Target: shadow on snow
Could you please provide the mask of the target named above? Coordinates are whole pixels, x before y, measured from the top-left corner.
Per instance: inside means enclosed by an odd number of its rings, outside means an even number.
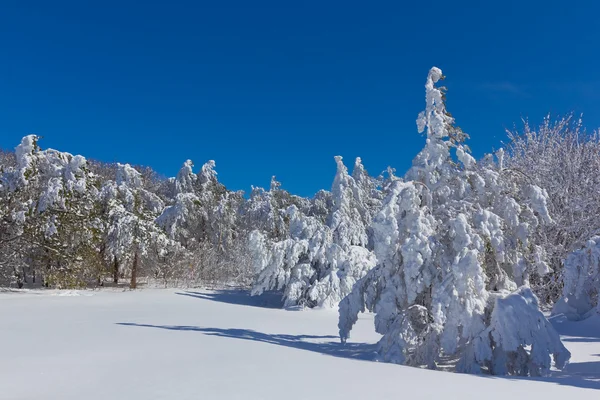
[[[496,378],[507,378],[513,380],[527,380],[551,383],[567,386],[579,387],[580,388],[600,390],[600,361],[596,362],[589,362],[571,363],[566,366],[564,370],[560,371],[553,371],[550,377],[537,377],[533,378],[527,377],[516,377],[512,376],[502,377],[493,377]]]
[[[178,295],[230,304],[266,308],[282,309],[283,305],[283,302],[281,293],[275,292],[266,292],[261,295],[255,296],[251,296],[249,292],[244,290],[215,290],[217,291],[203,292],[187,291],[175,293]]]
[[[176,331],[192,331],[211,336],[260,342],[303,350],[331,356],[359,360],[376,361],[376,344],[358,343],[347,343],[343,345],[337,341],[315,342],[314,340],[338,339],[338,337],[329,335],[322,336],[308,335],[269,334],[246,329],[234,329],[209,328],[193,326],[179,326],[157,325],[130,323],[118,323],[118,325],[125,326],[152,328]],[[529,380],[583,388],[600,390],[600,361],[571,363],[562,371],[553,371],[550,377],[533,378],[508,376],[487,376],[494,379]],[[219,290],[208,292],[198,292],[188,291],[175,293],[178,295],[230,304],[267,308],[282,308],[283,304],[280,293],[272,292],[266,293],[260,296],[251,296],[246,290]],[[564,317],[559,316],[550,318],[553,325],[565,342],[600,342],[600,333],[598,320],[593,319],[577,322],[567,321]]]
[[[561,335],[563,341],[570,342],[600,342],[600,316],[592,316],[586,319],[579,321],[571,321],[561,314],[549,318],[549,320],[558,333]]]
[[[174,326],[128,323],[117,323],[117,325],[162,329],[176,331],[190,331],[199,332],[209,336],[213,336],[253,341],[272,344],[276,345],[304,350],[337,357],[361,360],[374,360],[376,353],[376,344],[356,343],[347,343],[344,345],[338,341],[318,342],[313,342],[308,340],[338,339],[338,336],[324,335],[300,335],[278,334],[269,334],[246,329],[237,329],[233,328],[227,329],[198,327],[194,326]]]
[[[246,329],[234,329],[208,328],[193,326],[180,326],[158,325],[131,323],[120,323],[116,325],[135,327],[151,328],[175,331],[188,331],[199,332],[206,335],[226,338],[246,340],[265,343],[298,349],[336,357],[367,361],[376,361],[376,345],[363,343],[347,343],[343,345],[337,341],[319,342],[309,341],[317,339],[337,339],[337,336],[325,335],[305,335],[269,334]],[[600,390],[600,361],[596,362],[585,362],[569,364],[564,371],[554,371],[550,377],[533,378],[508,376],[487,376],[494,379],[529,380],[583,388]]]

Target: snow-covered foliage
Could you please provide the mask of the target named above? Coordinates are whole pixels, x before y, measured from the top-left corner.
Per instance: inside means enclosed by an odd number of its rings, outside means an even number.
[[[587,241],[599,232],[600,224],[600,197],[598,191],[600,187],[600,136],[598,132],[586,132],[581,121],[570,116],[553,122],[548,116],[537,129],[532,127],[526,122],[522,132],[510,132],[505,163],[507,169],[525,177],[532,183],[544,188],[548,194],[548,209],[555,223],[541,226],[541,235],[531,239],[532,243],[544,249],[550,266],[554,272],[544,277],[536,277],[532,282],[532,286],[542,302],[550,305],[562,295],[563,261],[572,252],[586,245]]]
[[[599,299],[600,287],[600,236],[594,236],[580,249],[574,251],[568,255],[564,261],[564,276],[563,297],[557,304],[554,310],[555,313],[564,313],[570,318],[575,320],[585,318],[591,315],[594,311],[600,315],[600,303]]]
[[[570,358],[570,353],[561,342],[560,338],[550,323],[539,309],[538,300],[529,287],[521,287],[516,291],[505,296],[496,294],[495,304],[491,312],[488,327],[484,330],[469,343],[457,367],[459,372],[475,373],[479,372],[483,364],[491,374],[500,375],[545,376],[549,374],[552,364],[559,369],[563,369]]]
[[[173,202],[162,210],[162,212],[156,220],[157,224],[163,228],[171,239],[176,240],[188,248],[192,242],[196,240],[195,236],[199,230],[201,209],[200,211],[200,200],[196,193],[198,178],[192,171],[193,163],[189,160],[184,163],[178,174],[174,181],[175,193],[175,197]]]
[[[214,282],[237,283],[246,283],[250,278],[250,262],[247,258],[246,241],[240,211],[243,205],[243,196],[241,192],[230,192],[218,181],[215,162],[211,160],[203,165],[198,174],[194,174],[192,161],[188,160],[184,164],[174,180],[174,198],[156,219],[156,223],[165,231],[170,238],[183,246],[189,259],[185,279],[190,284],[206,284]]]
[[[285,238],[289,233],[289,219],[286,215],[286,210],[293,205],[306,214],[311,207],[311,202],[301,197],[292,195],[281,187],[281,183],[273,176],[271,180],[269,191],[259,187],[252,187],[249,200],[245,203],[242,211],[243,215],[242,224],[247,231],[259,230],[268,236],[271,240],[279,240]],[[322,205],[326,208],[323,212],[324,216],[328,211],[327,205]]]
[[[554,309],[578,320],[599,311],[600,188],[600,134],[588,134],[569,118],[553,123],[547,119],[536,132],[527,125],[523,134],[510,134],[509,146],[476,161],[465,142],[469,137],[457,127],[446,109],[442,70],[432,67],[426,82],[426,108],[417,119],[418,131],[426,134],[425,147],[417,154],[409,171],[402,178],[390,167],[378,177],[369,175],[358,157],[350,174],[341,157],[335,157],[337,171],[330,191],[322,190],[310,199],[292,195],[273,177],[268,190],[254,186],[248,196],[227,189],[218,179],[214,161],[208,161],[194,173],[194,164],[188,159],[174,178],[163,178],[150,168],[94,161],[58,151],[39,149],[37,136],[25,136],[14,152],[0,151],[0,284],[20,286],[38,284],[60,288],[127,281],[135,289],[139,278],[159,279],[166,285],[245,285],[256,295],[271,290],[281,292],[286,306],[340,307],[339,330],[345,343],[361,311],[375,312],[375,330],[380,334],[379,357],[384,361],[434,368],[442,362],[464,372],[522,375],[545,375],[553,365],[562,369],[570,356],[539,309],[563,297]]]
[[[368,243],[367,231],[365,221],[368,215],[363,203],[362,194],[354,178],[349,175],[347,169],[343,163],[341,156],[336,156],[337,172],[332,186],[333,208],[332,212],[330,216],[329,225],[333,231],[336,242],[345,247],[352,245],[362,246],[366,246]],[[361,169],[360,160],[356,160]],[[359,172],[361,178],[363,174]]]
[[[526,288],[517,289],[518,285],[527,285],[532,271],[543,273],[548,271],[543,252],[529,242],[529,237],[535,236],[539,225],[551,221],[546,205],[546,192],[501,169],[502,153],[477,163],[463,142],[468,137],[454,125],[454,120],[445,109],[443,88],[435,86],[442,77],[441,69],[431,68],[426,84],[426,110],[420,114],[417,123],[420,132],[425,131],[427,136],[425,147],[416,157],[405,181],[395,180],[390,183],[382,208],[373,219],[372,225],[377,266],[356,284],[352,292],[340,304],[340,336],[345,343],[360,312],[367,310],[375,312],[375,330],[383,336],[379,344],[379,355],[385,361],[433,368],[446,356],[460,357],[459,367],[473,372],[473,361],[483,370],[493,373],[544,373],[550,367],[543,355],[553,356],[559,368],[569,356],[566,350],[550,344],[547,339],[560,342],[557,335],[538,310],[536,297]],[[528,337],[519,333],[509,339],[499,334],[491,336],[485,348],[480,342],[486,331],[497,332],[504,323],[507,330],[516,330],[515,319],[509,319],[507,302],[514,307],[531,308],[514,310],[522,319],[518,323],[539,326],[539,332]],[[516,364],[502,369],[496,366],[512,356],[512,352],[520,352]],[[456,159],[450,155],[454,149]]]
[[[101,189],[100,197],[105,217],[105,233],[103,251],[103,255],[106,261],[112,265],[113,280],[116,284],[120,276],[127,274],[131,277],[130,286],[134,289],[137,285],[137,279],[143,260],[147,258],[150,248],[158,246],[155,254],[162,255],[170,247],[177,247],[177,243],[170,241],[154,222],[155,217],[164,209],[164,203],[157,195],[145,189],[141,173],[127,164],[117,164],[116,180],[106,182]]]
[[[248,211],[267,223],[263,230],[257,229],[250,234],[250,245],[257,275],[252,293],[259,294],[266,290],[282,290],[286,306],[335,307],[343,297],[347,295],[356,281],[364,276],[375,264],[374,254],[368,249],[370,232],[368,226],[372,215],[380,200],[380,196],[376,181],[367,174],[360,160],[356,161],[354,177],[350,174],[339,156],[334,158],[338,167],[330,196],[321,191],[313,200],[314,207],[306,206],[304,213],[294,203],[286,209],[280,208],[291,201],[276,203],[278,186],[272,184],[269,192],[254,190],[251,202],[254,206]],[[314,216],[306,215],[312,211],[316,211]],[[264,232],[276,232],[274,235]]]
[[[289,220],[289,238],[275,242],[269,242],[267,237],[257,229],[250,234],[250,247],[254,257],[257,276],[252,292],[255,296],[266,290],[283,290],[285,306],[335,307],[344,296],[349,293],[355,282],[363,276],[376,263],[373,254],[364,247],[349,245],[345,247],[335,242],[334,230],[323,224],[317,218],[304,215],[293,205],[285,212]]]
[[[174,181],[175,192],[173,201],[165,208],[156,220],[157,224],[165,230],[171,239],[176,240],[181,243],[187,248],[192,248],[200,242],[207,240],[217,244],[222,233],[217,226],[219,217],[224,217],[220,222],[232,224],[236,222],[231,220],[231,215],[235,216],[237,210],[233,209],[230,214],[221,215],[229,200],[230,195],[217,180],[217,174],[214,170],[215,164],[212,160],[203,165],[198,175],[193,173],[193,163],[189,159],[183,165]],[[230,231],[234,226],[229,226]]]
[[[2,218],[0,230],[0,239],[3,262],[12,272],[14,281],[20,286],[27,282],[27,275],[43,275],[46,283],[58,286],[73,286],[79,283],[85,268],[93,268],[94,262],[89,259],[94,251],[98,222],[95,212],[94,200],[98,194],[94,177],[88,170],[85,158],[50,149],[42,151],[38,145],[38,137],[34,135],[25,136],[15,151],[15,160],[14,165],[4,168],[0,180],[0,191]]]

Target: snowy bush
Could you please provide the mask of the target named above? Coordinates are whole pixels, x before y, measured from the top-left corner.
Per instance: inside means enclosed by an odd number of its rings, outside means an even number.
[[[565,348],[556,332],[539,309],[538,300],[529,287],[522,287],[518,290],[505,296],[501,295],[492,295],[495,299],[487,327],[468,344],[462,357],[459,361],[457,368],[458,372],[478,373],[483,365],[491,374],[500,375],[543,376],[548,375],[553,362],[558,369],[563,369],[570,357],[569,351]]]
[[[564,262],[564,279],[563,296],[561,300],[554,309],[554,313],[563,313],[572,319],[582,319],[591,315],[595,311],[600,314],[600,304],[599,300],[600,286],[600,236],[595,236],[586,242],[583,248],[574,251],[568,255]]]
[[[375,330],[383,336],[379,343],[379,355],[384,361],[435,368],[442,358],[450,356],[461,359],[457,369],[469,372],[485,371],[496,374],[545,374],[549,368],[549,358],[553,355],[556,367],[562,367],[569,357],[557,334],[539,311],[537,299],[526,286],[532,273],[544,274],[549,270],[543,250],[530,242],[541,224],[550,222],[545,192],[519,176],[503,169],[503,152],[477,163],[464,144],[467,135],[454,125],[454,121],[444,107],[444,88],[435,87],[443,73],[437,68],[431,68],[426,84],[426,110],[420,114],[417,123],[420,132],[427,131],[426,146],[416,157],[405,179],[389,182],[388,194],[372,222],[374,249],[378,265],[367,273],[340,304],[340,335],[343,342],[347,340],[359,313],[368,310],[375,313]],[[518,330],[520,325],[537,327],[529,336]]]

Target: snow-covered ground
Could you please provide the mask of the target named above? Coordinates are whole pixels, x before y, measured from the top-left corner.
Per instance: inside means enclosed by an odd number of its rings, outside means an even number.
[[[567,370],[543,379],[523,379],[473,376],[425,370],[371,361],[377,336],[373,331],[372,316],[363,314],[347,346],[340,345],[337,336],[337,313],[333,310],[289,311],[277,309],[269,297],[253,298],[242,292],[229,291],[215,292],[172,290],[150,290],[120,292],[108,291],[33,291],[0,293],[0,399],[12,400],[23,399],[245,399],[437,399],[508,399],[528,397],[532,399],[600,399],[600,318],[574,323],[557,318],[553,321],[574,356]]]

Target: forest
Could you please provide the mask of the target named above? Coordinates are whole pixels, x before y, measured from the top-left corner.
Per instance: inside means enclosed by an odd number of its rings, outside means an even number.
[[[269,188],[253,187],[250,193],[229,190],[218,179],[215,161],[209,160],[198,169],[190,159],[184,162],[176,177],[164,178],[149,167],[103,162],[43,147],[43,140],[34,134],[23,137],[14,150],[0,151],[0,286],[15,288],[39,287],[61,289],[124,286],[133,289],[151,286],[186,288],[241,287],[255,295],[277,292],[285,308],[339,308],[339,338],[346,343],[361,312],[373,312],[376,332],[381,335],[377,354],[381,361],[434,369],[449,362],[455,371],[499,375],[545,376],[553,368],[563,369],[571,356],[547,318],[548,313],[562,313],[572,320],[582,320],[600,312],[600,133],[584,129],[582,120],[571,115],[556,120],[549,116],[540,124],[509,132],[504,148],[476,159],[468,147],[469,135],[461,130],[447,110],[443,71],[435,67],[429,71],[425,85],[425,108],[417,117],[417,129],[425,144],[403,176],[392,167],[378,174],[370,174],[358,157],[350,168],[339,155],[332,160],[333,185],[309,198],[292,195],[273,177]]]

